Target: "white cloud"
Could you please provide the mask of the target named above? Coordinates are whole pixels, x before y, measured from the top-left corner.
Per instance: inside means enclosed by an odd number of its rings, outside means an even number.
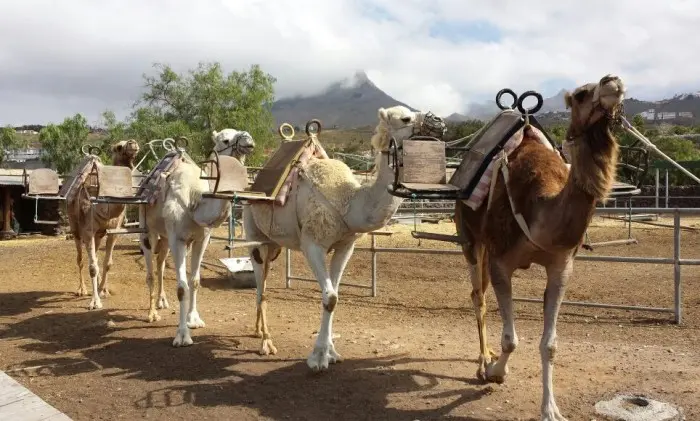
[[[278,79],[277,97],[312,94],[360,69],[366,69],[375,83],[398,100],[443,114],[465,110],[469,101],[492,98],[499,89],[509,86],[517,91],[537,89],[548,79],[568,79],[578,84],[596,80],[606,73],[617,73],[627,81],[631,95],[638,97],[660,96],[699,88],[700,63],[693,55],[700,47],[696,31],[700,16],[700,5],[694,0],[672,0],[661,2],[634,0],[603,1],[541,0],[537,2],[438,0],[428,3],[417,0],[159,0],[74,0],[58,2],[50,0],[3,0],[0,9],[0,124],[55,121],[75,112],[83,112],[94,122],[103,106],[125,111],[139,94],[141,75],[156,61],[171,63],[181,70],[193,67],[200,61],[219,61],[228,69],[244,69],[256,62]],[[496,43],[456,42],[431,38],[428,29],[443,20],[481,20],[497,26],[503,33]]]

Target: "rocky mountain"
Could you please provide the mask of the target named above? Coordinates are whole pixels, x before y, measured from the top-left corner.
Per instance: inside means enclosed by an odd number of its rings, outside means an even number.
[[[285,98],[276,102],[271,109],[278,125],[286,121],[301,127],[311,118],[319,118],[326,127],[351,128],[376,125],[376,112],[378,108],[399,104],[415,109],[386,94],[373,83],[364,72],[359,71],[351,78],[333,84],[320,94],[308,97]],[[671,98],[657,101],[646,101],[628,97],[624,103],[626,115],[630,118],[640,113],[650,125],[663,123],[688,125],[693,124],[700,124],[700,92],[675,95]],[[562,89],[555,95],[544,99],[543,107],[537,114],[540,121],[563,121],[568,119],[568,112],[565,108],[564,97],[566,90]],[[454,113],[446,117],[447,121],[460,122],[472,119],[489,120],[499,111],[494,99],[485,102],[469,104],[466,114]],[[504,96],[504,102],[511,99]]]
[[[675,95],[671,98],[657,101],[649,101],[641,100],[631,97],[624,100],[625,114],[630,117],[640,114],[650,124],[659,124],[664,123],[682,125],[700,124],[700,92]],[[469,110],[466,115],[455,113],[447,117],[447,121],[461,122],[470,119],[487,120],[493,117],[499,110],[493,99],[492,101],[470,105]],[[568,111],[565,107],[564,96],[566,90],[562,89],[557,95],[544,99],[544,103],[537,115],[547,118],[551,117],[556,119],[567,118]]]
[[[285,122],[301,127],[310,119],[317,118],[322,122],[324,127],[353,128],[377,124],[377,108],[395,105],[403,105],[415,111],[415,109],[391,97],[378,88],[367,76],[364,72],[360,71],[351,78],[333,84],[320,94],[307,97],[284,98],[277,101],[273,104],[272,111],[277,126]]]

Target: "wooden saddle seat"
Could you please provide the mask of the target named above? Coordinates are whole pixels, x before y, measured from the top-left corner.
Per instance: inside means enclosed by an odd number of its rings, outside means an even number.
[[[23,173],[25,189],[25,195],[30,196],[58,196],[60,188],[60,183],[58,174],[55,170],[48,168],[39,168],[31,171],[31,173],[27,173],[26,168]]]
[[[299,167],[305,165],[313,157],[321,159],[328,158],[328,156],[316,137],[321,130],[321,122],[315,119],[308,121],[306,127],[307,139],[293,140],[294,130],[290,124],[284,123],[278,128],[283,141],[262,167],[257,170],[249,186],[247,184],[248,178],[246,168],[235,158],[220,160],[227,157],[218,156],[219,164],[214,166],[215,159],[207,161],[208,167],[203,178],[209,180],[212,192],[204,196],[225,199],[232,199],[236,198],[250,202],[262,201],[274,203],[281,206],[285,204],[292,185],[297,177]],[[315,125],[315,133],[310,129]],[[226,177],[226,181],[221,180]]]

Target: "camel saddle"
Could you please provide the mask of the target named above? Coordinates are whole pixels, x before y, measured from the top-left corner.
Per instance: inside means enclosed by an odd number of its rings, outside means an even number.
[[[328,155],[315,137],[313,136],[304,140],[287,140],[282,143],[258,173],[250,187],[250,191],[265,194],[260,200],[269,200],[273,198],[276,204],[284,206],[291,188],[298,176],[299,167],[304,165],[313,157],[320,159],[327,159]]]
[[[139,184],[136,196],[152,205],[156,202],[160,192],[165,187],[165,180],[168,174],[172,172],[180,163],[185,162],[195,163],[187,154],[182,151],[170,151],[165,155]]]
[[[96,186],[98,181],[96,175],[93,171],[95,164],[101,162],[100,158],[95,155],[86,155],[83,159],[64,180],[63,184],[58,192],[58,196],[63,197],[68,201],[72,201],[80,190],[80,186],[83,185],[87,182],[89,186]]]

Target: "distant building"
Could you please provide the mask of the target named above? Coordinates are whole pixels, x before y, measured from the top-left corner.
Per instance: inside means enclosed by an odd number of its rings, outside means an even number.
[[[22,168],[32,169],[45,167],[41,160],[41,157],[43,150],[39,143],[34,143],[25,148],[21,149],[7,150],[5,151],[6,155],[5,159],[2,165],[3,168],[7,168],[24,169]]]

